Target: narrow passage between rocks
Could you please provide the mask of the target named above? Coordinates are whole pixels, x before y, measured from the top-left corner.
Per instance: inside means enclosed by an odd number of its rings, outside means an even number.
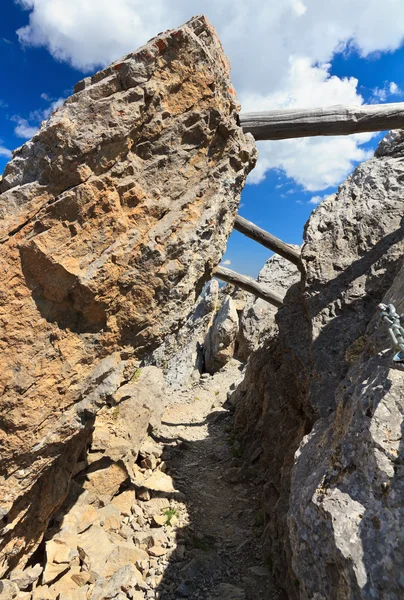
[[[163,459],[167,473],[172,477],[176,490],[167,513],[176,529],[176,549],[167,560],[154,596],[149,592],[151,597],[167,600],[179,598],[237,600],[280,600],[283,596],[272,581],[269,565],[264,564],[260,540],[263,528],[263,515],[261,511],[261,487],[252,481],[245,479],[241,458],[241,449],[233,433],[233,416],[227,400],[228,390],[240,376],[241,363],[234,360],[213,376],[204,374],[199,382],[190,389],[171,392],[161,425],[154,439],[164,445]]]

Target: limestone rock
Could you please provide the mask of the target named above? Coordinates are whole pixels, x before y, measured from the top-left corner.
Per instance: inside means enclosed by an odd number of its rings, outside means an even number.
[[[204,344],[205,364],[205,368],[207,372],[212,374],[222,367],[233,357],[234,353],[236,339],[239,327],[239,320],[235,304],[230,296],[226,296],[215,317]]]
[[[19,592],[19,589],[16,583],[10,581],[3,579],[5,580],[0,580],[0,596],[2,600],[14,600],[17,596]]]
[[[330,417],[318,420],[311,433],[304,438],[296,455],[288,520],[293,556],[293,566],[301,585],[300,598],[309,599],[316,593],[325,598],[337,597],[343,587],[347,598],[401,598],[404,594],[403,568],[404,564],[404,474],[401,466],[404,456],[402,437],[404,406],[404,369],[392,362],[393,349],[387,330],[375,314],[366,330],[364,347],[336,391],[337,412]],[[384,304],[393,302],[400,314],[404,312],[404,265],[383,300]]]
[[[168,475],[158,470],[144,480],[143,485],[145,487],[148,489],[161,492],[171,493],[176,491],[174,485],[172,478]]]
[[[120,590],[124,590],[130,594],[130,597],[135,597],[136,592],[135,590],[138,582],[139,572],[133,565],[125,565],[116,572],[107,583],[106,580],[101,578],[96,584],[89,597],[89,600],[109,600],[113,598],[116,598]]]
[[[275,326],[275,316],[277,308],[265,301],[248,294],[246,305],[241,315],[239,332],[237,338],[237,358],[244,361],[248,360],[251,353],[269,336],[271,331]],[[284,296],[288,289],[300,279],[300,273],[297,267],[283,257],[275,254],[265,264],[258,276],[257,280],[279,295]],[[299,246],[293,246],[294,248],[299,249]]]
[[[142,509],[147,517],[151,518],[156,515],[161,515],[165,509],[169,508],[170,504],[168,498],[157,497],[151,499],[148,501],[142,503]]]
[[[25,590],[35,582],[37,581],[43,570],[43,568],[38,564],[35,565],[24,570],[25,571],[16,570],[11,573],[9,579],[13,582],[18,586],[19,590]]]
[[[377,322],[377,306],[384,298],[394,301],[402,312],[403,274],[399,274],[404,249],[403,200],[404,150],[397,134],[388,144],[381,145],[376,157],[359,166],[337,192],[317,207],[306,225],[302,259],[305,276],[288,290],[284,305],[275,315],[278,328],[250,358],[245,380],[234,394],[238,434],[246,446],[245,457],[256,464],[264,481],[265,545],[279,583],[286,587],[290,598],[344,598],[348,600],[377,597],[396,598],[402,596],[401,579],[404,536],[398,517],[404,510],[398,491],[402,488],[401,451],[398,429],[402,421],[403,372],[391,364],[392,349],[384,326]],[[385,494],[392,489],[391,500]]]
[[[219,286],[217,280],[211,280],[193,308],[184,324],[177,333],[167,337],[162,345],[154,351],[148,362],[164,369],[164,375],[167,385],[175,389],[185,386],[198,379],[204,368],[204,341],[211,325],[218,305],[218,296]]]
[[[130,516],[132,512],[132,507],[136,499],[136,495],[134,490],[127,490],[117,496],[113,499],[111,504],[119,510],[120,514],[126,516]]]
[[[142,48],[77,84],[74,94],[42,126],[34,138],[17,150],[4,172],[0,185],[1,242],[0,333],[1,367],[0,441],[2,446],[0,493],[2,515],[8,518],[0,549],[0,574],[26,560],[39,543],[50,518],[66,496],[72,472],[87,441],[98,409],[123,383],[135,360],[160,345],[164,336],[175,331],[185,319],[225,249],[246,175],[255,163],[256,151],[252,136],[244,135],[237,123],[238,104],[229,77],[229,64],[213,28],[204,17],[195,17],[181,28],[159,35]]]

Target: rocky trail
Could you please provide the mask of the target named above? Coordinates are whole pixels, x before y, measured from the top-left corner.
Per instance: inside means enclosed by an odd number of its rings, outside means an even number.
[[[0,223],[2,247],[0,259],[0,600],[283,600],[311,600],[398,600],[404,597],[404,511],[404,370],[392,359],[397,350],[377,307],[383,302],[404,316],[404,221],[403,217],[404,131],[393,131],[380,141],[374,157],[359,165],[343,185],[314,209],[304,229],[299,269],[282,257],[269,257],[256,281],[284,298],[280,309],[228,286],[220,289],[213,276],[223,256],[238,213],[243,186],[258,157],[253,136],[240,128],[240,108],[230,78],[230,65],[213,27],[200,15],[178,28],[159,34],[142,47],[78,83],[73,94],[44,122],[35,136],[14,152],[0,179]]]
[[[156,598],[167,600],[182,597],[206,599],[217,598],[224,600],[247,600],[260,599],[276,600],[281,598],[271,579],[270,571],[263,561],[260,541],[263,525],[259,487],[251,480],[244,481],[241,459],[241,449],[233,435],[232,412],[227,399],[227,392],[239,377],[243,364],[234,360],[213,376],[203,375],[200,382],[190,389],[172,393],[171,400],[163,416],[158,438],[165,443],[164,461],[177,489],[181,493],[177,508],[179,515],[176,537],[177,547],[174,560],[169,562],[163,574]]]
[[[126,479],[121,467],[121,458],[111,463],[105,455],[100,458],[99,444],[116,451],[123,442],[115,435],[126,419],[124,411],[115,409],[113,428],[105,416],[96,426],[86,460],[79,464],[66,501],[50,523],[44,539],[24,571],[14,570],[9,580],[0,581],[1,599],[36,600],[104,600],[145,599],[176,600],[182,598],[206,600],[281,600],[285,598],[272,581],[269,564],[265,563],[262,553],[263,520],[260,481],[241,463],[242,448],[234,436],[232,407],[229,397],[242,378],[244,364],[234,359],[214,375],[203,374],[197,383],[167,392],[162,419],[142,442],[130,479]],[[135,386],[148,388],[151,394],[150,375],[146,367]]]

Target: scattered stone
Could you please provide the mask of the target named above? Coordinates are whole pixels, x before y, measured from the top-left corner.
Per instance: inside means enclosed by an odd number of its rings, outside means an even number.
[[[99,519],[99,523],[102,528],[106,531],[119,531],[121,525],[121,521],[120,517],[121,513],[117,507],[111,503],[106,506],[98,510]]]
[[[112,576],[108,582],[104,577],[98,579],[94,587],[89,600],[109,600],[116,597],[122,589],[125,591],[125,599],[129,594],[131,598],[135,598],[135,589],[139,582],[139,571],[132,564],[128,564],[123,566],[116,572]]]
[[[16,583],[8,580],[0,580],[0,596],[1,600],[14,600],[17,596],[19,592],[19,589]]]
[[[191,592],[189,585],[184,581],[180,583],[180,584],[176,589],[176,594],[177,594],[181,597],[189,597]]]
[[[132,512],[132,508],[136,499],[136,494],[134,490],[128,490],[123,492],[117,496],[113,498],[111,504],[117,508],[123,516],[131,516]]]
[[[218,585],[216,591],[216,595],[222,600],[246,600],[246,594],[244,590],[240,588],[230,584],[222,583]]]
[[[152,518],[152,525],[157,527],[161,527],[165,525],[167,520],[167,517],[164,515],[153,515]]]
[[[164,555],[167,553],[167,549],[163,548],[160,546],[153,546],[147,549],[148,554],[155,557],[159,557]]]
[[[125,543],[115,545],[112,551],[108,557],[103,568],[102,567],[101,575],[105,577],[111,576],[123,566],[130,564],[136,565],[142,561],[148,558],[148,553],[132,544],[123,542]]]
[[[168,493],[172,493],[176,491],[173,482],[172,478],[167,474],[160,471],[155,471],[146,479],[143,484],[145,488],[150,490]]]
[[[25,590],[31,585],[36,582],[43,571],[43,567],[39,564],[34,565],[36,566],[26,568],[24,571],[20,570],[15,570],[11,572],[9,577],[10,581],[15,583],[18,586],[19,590]]]
[[[149,501],[142,503],[141,507],[144,513],[148,518],[152,518],[155,515],[162,515],[164,510],[170,507],[170,503],[168,499],[164,498],[157,497],[149,500]]]

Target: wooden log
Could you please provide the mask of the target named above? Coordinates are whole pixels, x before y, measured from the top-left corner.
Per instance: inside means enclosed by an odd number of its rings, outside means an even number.
[[[404,128],[404,103],[391,103],[379,105],[346,106],[342,105],[318,108],[273,110],[274,111],[240,114],[240,124],[245,132],[250,132],[258,140],[273,140],[314,136],[322,136],[345,135],[363,132],[370,132]]]
[[[244,218],[238,215],[237,214],[234,226],[236,230],[257,242],[288,260],[300,268],[300,252],[273,235]]]
[[[278,307],[282,306],[283,302],[283,298],[279,295],[263,286],[251,277],[243,275],[229,269],[219,266],[218,266],[213,273],[214,277],[226,282],[234,285]]]

